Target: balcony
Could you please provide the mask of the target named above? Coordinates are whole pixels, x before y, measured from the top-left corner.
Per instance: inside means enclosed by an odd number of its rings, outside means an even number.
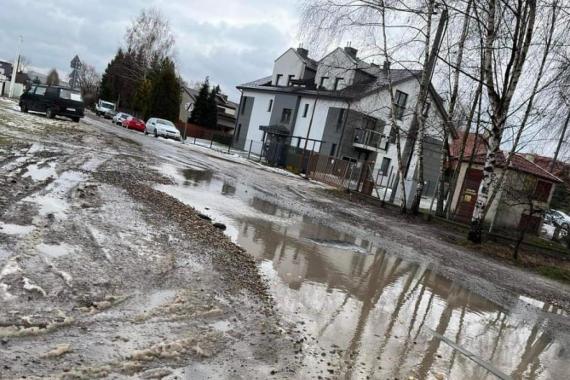
[[[385,136],[380,132],[368,129],[355,128],[353,143],[353,147],[357,149],[367,150],[373,152],[386,152],[388,148],[388,137]]]

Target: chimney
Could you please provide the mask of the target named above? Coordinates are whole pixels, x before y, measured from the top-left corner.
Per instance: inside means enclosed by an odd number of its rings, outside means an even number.
[[[344,49],[347,54],[351,57],[355,59],[357,58],[357,54],[358,50],[350,46],[346,46]]]
[[[297,52],[301,57],[306,58],[308,58],[308,53],[309,53],[307,49],[300,47],[297,48]]]
[[[388,61],[384,61],[383,65],[383,69],[386,73],[387,72],[390,70],[390,62]]]

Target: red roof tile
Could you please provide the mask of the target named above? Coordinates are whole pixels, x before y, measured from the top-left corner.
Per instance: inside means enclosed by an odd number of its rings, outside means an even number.
[[[526,158],[523,154],[516,153],[512,158],[509,167],[510,169],[524,172],[554,182],[559,183],[564,182],[556,176],[552,174],[545,168],[537,162],[535,163]],[[481,165],[485,163],[487,151],[487,145],[484,137],[473,133],[469,133],[465,147],[463,162],[469,161],[472,155],[474,155],[473,162]],[[450,153],[451,159],[456,161],[459,157],[463,137],[465,132],[459,132],[459,138],[454,140],[450,146]],[[505,153],[501,151],[497,153],[496,162],[496,167],[504,168],[506,162]],[[547,157],[541,157],[547,159]]]

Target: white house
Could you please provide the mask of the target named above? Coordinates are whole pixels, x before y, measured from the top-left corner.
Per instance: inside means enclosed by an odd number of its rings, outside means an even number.
[[[290,48],[274,61],[273,75],[237,86],[241,93],[234,137],[236,146],[246,149],[251,145],[255,154],[276,142],[299,149],[304,149],[343,160],[363,160],[374,161],[374,175],[379,172],[384,175],[397,172],[397,155],[395,141],[396,132],[390,130],[391,101],[388,86],[388,69],[393,83],[397,113],[396,118],[402,138],[402,147],[408,182],[413,183],[417,158],[414,153],[415,140],[412,132],[416,125],[413,115],[419,90],[421,71],[390,68],[388,64],[380,66],[358,59],[357,50],[351,47],[335,49],[318,61],[309,58],[307,50]],[[441,154],[442,125],[448,120],[441,98],[430,85],[427,114],[427,134],[425,140],[425,164],[424,177],[428,183],[426,194],[433,194],[439,173]]]

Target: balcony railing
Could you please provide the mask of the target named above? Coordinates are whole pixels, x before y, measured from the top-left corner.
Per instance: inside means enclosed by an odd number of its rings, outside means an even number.
[[[384,135],[380,132],[368,129],[357,128],[355,130],[353,142],[353,147],[370,151],[374,151],[376,152],[383,151],[387,151],[389,139]]]

